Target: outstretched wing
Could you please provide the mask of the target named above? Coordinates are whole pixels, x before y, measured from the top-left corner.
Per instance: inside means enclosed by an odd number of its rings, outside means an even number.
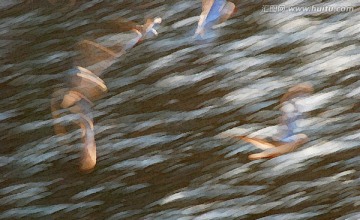
[[[226,20],[230,17],[233,12],[235,8],[235,6],[232,2],[228,2],[225,0],[203,0],[202,3],[202,12],[198,23],[198,27],[195,34],[199,34],[203,35],[206,29],[210,28],[214,25],[222,22]]]
[[[73,74],[72,81],[71,80],[72,86],[72,90],[79,92],[81,95],[89,99],[90,100],[95,100],[102,96],[106,91],[107,93],[107,88],[103,80],[97,76],[89,70],[85,68],[77,66],[76,70],[77,70],[76,74]]]
[[[81,170],[86,172],[90,171],[95,167],[96,163],[96,144],[94,136],[95,136],[94,131],[93,125],[93,121],[87,116],[83,114],[78,114],[80,115],[79,124],[82,130],[83,147],[81,156],[80,161],[80,168]]]
[[[111,65],[112,65],[117,55],[118,54],[114,51],[97,43],[93,41],[88,40],[84,40],[80,42],[77,45],[76,49],[78,53],[77,57],[74,60],[74,64],[77,66],[81,66],[85,67],[95,74],[95,75],[100,76],[106,68],[107,68]]]
[[[264,151],[260,153],[254,154],[249,155],[249,159],[253,160],[258,159],[266,158],[270,158],[282,155],[293,151],[308,141],[308,140],[307,136],[303,134],[298,134],[300,135],[296,135],[296,139],[295,141],[283,144],[277,147],[265,150]]]
[[[198,24],[199,27],[202,26],[214,2],[214,0],[202,0],[202,12],[200,16],[200,18]]]
[[[250,143],[259,148],[263,150],[274,148],[277,146],[275,145],[274,144],[262,139],[258,138],[251,138],[244,136],[237,136],[235,137],[239,138],[244,141]]]
[[[119,32],[124,32],[129,31],[133,29],[141,29],[141,25],[135,22],[127,20],[128,19],[121,18],[116,21],[116,25],[117,27]]]
[[[217,22],[220,18],[221,17],[221,13],[223,9],[226,4],[226,0],[214,0],[214,1],[210,9],[209,13],[208,13],[204,22],[204,26],[211,25]]]
[[[282,103],[283,103],[296,97],[300,95],[304,95],[313,93],[314,89],[312,85],[309,83],[303,83],[296,85],[290,88],[282,97],[280,101]]]

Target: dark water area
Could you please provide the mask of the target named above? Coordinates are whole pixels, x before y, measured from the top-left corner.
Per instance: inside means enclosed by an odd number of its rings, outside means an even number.
[[[8,0],[0,2],[0,150],[0,219],[30,218],[47,219],[67,218],[72,219],[360,219],[360,131],[360,82],[359,63],[360,10],[358,1],[287,1],[233,1],[238,10],[229,20],[215,28],[211,40],[199,42],[192,38],[201,10],[201,1],[185,0],[125,1],[58,1],[53,4],[44,0],[25,1]],[[131,39],[131,34],[123,30],[120,19],[125,19],[142,24],[145,18],[159,16],[164,20],[158,29],[159,36],[144,41],[116,60],[101,76],[108,88],[108,93],[93,103],[95,137],[97,145],[97,163],[93,172],[86,174],[78,170],[79,154],[82,146],[80,129],[68,121],[69,133],[63,136],[55,136],[49,100],[53,91],[66,85],[67,74],[77,56],[76,43],[85,39],[93,40],[112,35],[123,43]],[[260,151],[253,146],[236,139],[224,138],[224,134],[271,136],[276,132],[280,105],[279,99],[291,86],[303,82],[313,83],[315,92],[303,100],[306,116],[301,124],[310,141],[295,151],[272,159],[250,161],[247,155]],[[293,6],[329,5],[333,7],[351,6],[354,10],[346,12],[289,12],[268,13],[261,10],[267,4]]]

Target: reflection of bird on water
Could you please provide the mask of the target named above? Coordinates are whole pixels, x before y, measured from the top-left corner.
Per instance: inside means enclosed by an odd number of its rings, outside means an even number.
[[[219,24],[225,21],[231,16],[235,9],[235,7],[234,3],[226,1],[227,0],[202,0],[202,10],[196,31],[195,36],[199,36],[199,35],[203,38],[207,31],[211,29],[214,25]]]
[[[271,138],[273,140],[266,140],[258,138],[252,138],[244,136],[236,136],[244,141],[248,142],[261,149],[264,150],[263,152],[249,155],[249,159],[258,159],[265,158],[274,157],[293,151],[297,148],[302,145],[308,141],[308,137],[304,134],[300,134],[296,132],[297,128],[297,121],[301,118],[301,114],[297,105],[294,99],[301,96],[312,93],[314,88],[309,84],[305,83],[304,84],[300,84],[289,89],[287,93],[281,98],[282,109],[282,113],[280,128],[279,137]]]

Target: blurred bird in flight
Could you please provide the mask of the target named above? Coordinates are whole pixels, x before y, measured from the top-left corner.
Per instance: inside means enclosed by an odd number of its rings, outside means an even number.
[[[124,45],[103,46],[102,44],[89,40],[82,40],[75,46],[78,54],[74,61],[75,68],[69,72],[70,80],[70,84],[69,88],[59,89],[52,94],[51,105],[52,115],[54,119],[60,118],[61,114],[60,109],[67,109],[72,113],[77,115],[78,119],[74,121],[82,130],[82,138],[83,142],[82,155],[80,161],[80,170],[88,172],[92,170],[96,164],[96,146],[92,112],[91,114],[92,101],[99,99],[103,94],[107,92],[107,88],[104,82],[100,77],[106,69],[114,63],[116,59],[133,47],[139,42],[144,39],[159,35],[154,28],[155,25],[161,23],[162,19],[157,17],[153,19],[147,19],[145,25],[137,25],[132,22],[125,22],[126,26],[122,27],[137,34],[136,37],[131,40]],[[54,123],[55,134],[66,134],[66,129],[58,123]]]
[[[313,86],[307,83],[303,83],[295,86],[289,89],[287,93],[281,98],[281,106],[282,115],[280,121],[280,131],[278,137],[271,138],[271,140],[262,139],[243,136],[235,136],[242,140],[252,144],[257,147],[263,150],[263,152],[249,155],[249,159],[258,159],[275,157],[293,151],[308,141],[308,137],[304,134],[296,132],[297,128],[297,121],[301,118],[301,114],[295,100],[296,98],[313,93]]]
[[[138,25],[137,23],[121,19],[117,22],[119,26],[119,31],[124,32],[132,31],[135,35],[132,39],[127,42],[123,44],[119,43],[120,39],[115,44],[108,47],[102,45],[94,41],[88,40],[83,40],[77,44],[76,50],[78,51],[79,55],[76,59],[75,65],[84,66],[96,75],[99,76],[110,66],[115,62],[117,58],[124,54],[140,42],[146,39],[158,36],[158,32],[156,31],[155,27],[162,22],[162,18],[158,17],[146,19],[145,25]]]
[[[200,36],[200,37],[204,37],[207,31],[209,31],[214,25],[219,24],[227,20],[233,13],[235,9],[235,7],[234,3],[224,0],[202,0],[202,12],[199,19],[198,26],[195,33],[195,37]]]

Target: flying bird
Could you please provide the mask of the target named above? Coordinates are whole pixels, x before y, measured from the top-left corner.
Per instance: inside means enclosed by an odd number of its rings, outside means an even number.
[[[214,25],[219,24],[227,20],[233,13],[235,9],[235,7],[234,3],[224,0],[202,0],[202,11],[195,34],[195,36],[199,36],[204,37],[204,36],[208,30],[209,31]]]
[[[289,89],[287,93],[281,98],[281,102],[282,108],[281,107],[282,115],[280,121],[280,131],[277,137],[270,138],[270,140],[265,139],[248,137],[244,136],[235,136],[239,138],[244,141],[252,144],[258,148],[263,150],[263,152],[249,155],[249,159],[258,159],[275,157],[283,154],[291,152],[307,142],[309,141],[307,135],[297,132],[297,123],[300,118],[301,120],[301,114],[296,103],[295,98],[309,94],[313,92],[313,86],[307,83],[303,83],[295,86]]]
[[[79,125],[82,131],[82,139],[83,141],[82,154],[80,162],[80,169],[83,171],[91,171],[94,167],[96,163],[96,146],[94,129],[91,108],[93,104],[92,101],[96,100],[105,93],[107,92],[107,88],[104,82],[100,77],[105,71],[105,70],[115,62],[117,58],[133,47],[139,42],[147,38],[159,35],[153,26],[161,23],[161,18],[157,17],[153,19],[147,19],[144,25],[136,25],[131,22],[125,22],[125,29],[128,28],[136,33],[136,37],[124,45],[113,45],[113,47],[107,42],[105,42],[106,46],[91,40],[83,40],[78,43],[76,47],[79,55],[73,60],[76,67],[69,71],[70,84],[69,88],[59,89],[52,94],[51,103],[51,108],[53,119],[59,119],[61,115],[61,109],[66,109],[79,116],[74,122]],[[65,127],[56,122],[54,124],[55,134],[66,134]],[[107,36],[103,40],[107,41]]]
[[[133,38],[127,42],[123,44],[119,45],[120,44],[111,45],[111,47],[104,46],[99,43],[95,41],[87,40],[82,40],[76,45],[76,49],[79,55],[75,59],[74,66],[84,66],[93,73],[98,76],[104,73],[104,70],[111,66],[115,62],[117,58],[124,54],[143,40],[157,36],[159,35],[155,27],[162,22],[162,18],[158,17],[146,19],[145,25],[138,25],[137,23],[129,21],[122,19],[117,22],[119,31],[123,32],[130,31],[135,34]]]

